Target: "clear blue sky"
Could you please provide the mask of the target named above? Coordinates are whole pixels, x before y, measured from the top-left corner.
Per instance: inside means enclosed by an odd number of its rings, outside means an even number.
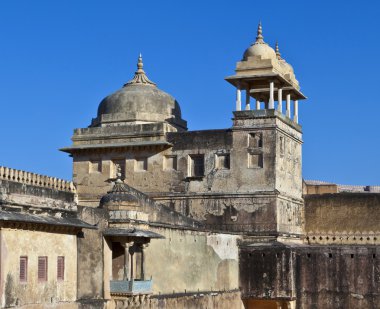
[[[262,19],[265,42],[273,45],[278,39],[282,55],[294,68],[302,90],[309,99],[300,103],[300,121],[304,131],[303,164],[304,178],[354,184],[380,184],[379,92],[380,78],[380,1],[102,1],[31,1],[5,0],[0,2],[0,130],[1,134],[0,165],[71,179],[71,158],[56,149],[69,145],[73,129],[88,126],[102,98],[118,89],[134,75],[138,53],[142,51],[147,75],[163,90],[173,95],[180,102],[184,118],[188,120],[190,130],[230,127],[235,98],[234,88],[224,81],[224,77],[233,74],[236,62],[254,39],[258,21]]]

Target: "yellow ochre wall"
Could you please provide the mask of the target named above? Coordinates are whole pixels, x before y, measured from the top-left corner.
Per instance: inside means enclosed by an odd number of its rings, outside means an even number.
[[[76,300],[77,280],[77,240],[75,235],[28,230],[2,228],[0,232],[1,244],[1,306],[20,306],[28,304],[49,303],[53,305],[59,302],[72,302]],[[48,278],[47,282],[38,282],[37,272],[38,256],[48,256]],[[19,280],[19,264],[20,256],[28,256],[28,262],[27,283],[21,283]],[[65,256],[65,266],[64,281],[57,281],[57,256]]]

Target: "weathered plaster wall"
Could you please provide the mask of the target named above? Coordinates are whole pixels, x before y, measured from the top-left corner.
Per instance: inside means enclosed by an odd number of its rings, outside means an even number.
[[[154,294],[163,294],[176,292],[177,293],[202,291],[219,290],[232,290],[238,288],[238,255],[237,242],[238,236],[225,234],[217,234],[202,232],[188,231],[164,228],[156,228],[154,231],[166,237],[164,239],[152,240],[149,246],[146,250],[146,273],[147,277],[152,276],[154,285]]]
[[[304,195],[323,194],[334,193],[338,193],[338,186],[335,184],[320,184],[316,185],[303,183],[303,189]]]
[[[56,189],[43,187],[12,181],[0,179],[0,204],[7,204],[17,206],[25,206],[32,207],[36,209],[44,210],[47,209],[61,211],[75,211],[76,209],[74,193],[61,191]]]
[[[354,244],[379,244],[380,238],[380,194],[372,193],[338,193],[334,194],[305,195],[305,217],[306,223],[305,228],[309,243]]]
[[[372,309],[379,308],[380,300],[380,252],[377,246],[312,246],[299,249],[297,253],[296,269],[297,303],[297,308],[308,309],[324,308],[329,309],[341,308],[354,309],[361,308]]]
[[[83,205],[97,206],[99,198],[109,190],[111,185],[105,180],[115,177],[115,164],[120,164],[127,184],[162,202],[185,215],[201,221],[210,227],[231,231],[247,231],[255,233],[269,233],[276,232],[301,234],[303,229],[301,159],[302,134],[298,126],[273,112],[269,115],[257,115],[252,111],[235,113],[234,125],[231,129],[182,132],[168,132],[157,127],[146,131],[144,126],[132,128],[142,130],[130,133],[125,136],[128,141],[135,139],[146,142],[157,142],[152,132],[157,129],[158,139],[170,143],[166,146],[154,146],[123,148],[112,147],[99,149],[95,151],[76,151],[74,155],[74,178],[78,186],[79,199]],[[129,128],[110,128],[94,128],[76,131],[75,144],[97,143],[110,145],[119,141],[114,130],[121,132]],[[204,155],[204,177],[191,177],[191,155]],[[230,167],[226,168],[218,163],[222,155],[230,155]],[[168,166],[172,159],[177,163]]]
[[[150,244],[145,250],[145,278],[153,277],[153,290],[154,294],[178,293],[204,291],[221,291],[238,289],[238,255],[237,240],[241,237],[234,235],[213,233],[196,230],[187,230],[182,227],[174,228],[160,226],[163,224],[139,227],[136,223],[132,225],[138,228],[148,228],[152,231],[161,234],[166,239],[152,239]],[[88,207],[78,207],[82,219],[89,223],[98,223],[99,230],[85,230],[82,237],[78,239],[78,298],[82,300],[87,299],[110,298],[109,289],[109,283],[112,278],[112,258],[110,242],[103,239],[102,230],[106,227],[105,223],[107,219],[105,210]],[[112,227],[130,227],[131,223],[127,220],[112,219]]]
[[[104,297],[104,250],[103,236],[101,232],[106,223],[106,214],[104,210],[100,209],[84,207],[78,207],[79,217],[90,224],[97,225],[100,230],[88,230],[90,229],[83,230],[83,234],[78,239],[78,299],[98,299]]]
[[[380,287],[380,263],[378,246],[314,245],[295,245],[291,246],[255,244],[241,248],[240,255],[240,282],[243,299],[247,301],[252,300],[260,300],[295,301],[297,309],[325,309],[346,308],[350,309],[365,308],[377,308],[380,301],[379,295]]]
[[[2,306],[20,306],[26,304],[55,304],[59,302],[71,302],[76,300],[77,290],[77,242],[76,235],[71,235],[47,232],[16,229],[1,228],[1,274]],[[37,272],[38,268],[38,256],[48,256],[48,282],[38,282]],[[20,256],[28,256],[28,264],[27,283],[19,283],[19,262]],[[57,281],[57,256],[65,256],[65,281]]]
[[[276,154],[275,158],[276,164],[276,189],[280,191],[282,194],[300,199],[302,198],[302,134],[285,123],[279,120],[277,122],[278,129],[276,131]]]
[[[223,193],[274,191],[277,182],[279,190],[296,197],[301,198],[302,190],[301,167],[301,134],[277,118],[262,117],[246,120],[233,129],[167,133],[166,140],[173,147],[158,147],[154,146],[125,149],[119,148],[105,148],[94,151],[84,151],[74,154],[74,180],[78,186],[79,199],[88,203],[105,194],[109,187],[105,180],[114,177],[115,170],[114,166],[115,162],[121,162],[123,166],[123,173],[128,176],[126,182],[133,187],[145,193],[166,193],[173,192],[182,193],[195,192],[199,193],[206,192]],[[205,176],[200,179],[191,179],[189,171],[190,155],[204,155],[204,162]],[[95,128],[106,133],[97,133],[85,135],[80,140],[82,144],[91,143],[95,140],[99,143],[118,143],[111,133],[106,134],[110,128]],[[217,165],[218,155],[230,154],[230,169],[225,169]],[[262,166],[250,166],[249,159],[250,154],[263,155]],[[261,136],[260,146],[252,143],[252,134],[257,134]],[[147,161],[146,168],[140,169],[136,160],[145,158]],[[167,157],[174,156],[175,166],[167,166]],[[156,141],[150,137],[143,136],[145,142]],[[92,162],[101,162],[95,170],[92,167]],[[138,136],[145,132],[134,132]],[[280,158],[276,161],[277,151]]]

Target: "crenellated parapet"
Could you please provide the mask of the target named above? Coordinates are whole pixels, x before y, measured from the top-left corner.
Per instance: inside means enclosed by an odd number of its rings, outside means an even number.
[[[39,174],[29,172],[21,170],[14,169],[2,166],[0,166],[0,180],[6,180],[25,184],[47,188],[53,189],[55,190],[67,192],[76,193],[76,188],[73,182],[57,178]]]

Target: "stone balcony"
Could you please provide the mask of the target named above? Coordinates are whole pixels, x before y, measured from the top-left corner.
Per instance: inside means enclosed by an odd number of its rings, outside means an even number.
[[[143,294],[151,294],[152,292],[152,287],[153,283],[152,279],[148,280],[131,280],[115,281],[117,280],[110,281],[110,291],[112,295],[122,295]]]

